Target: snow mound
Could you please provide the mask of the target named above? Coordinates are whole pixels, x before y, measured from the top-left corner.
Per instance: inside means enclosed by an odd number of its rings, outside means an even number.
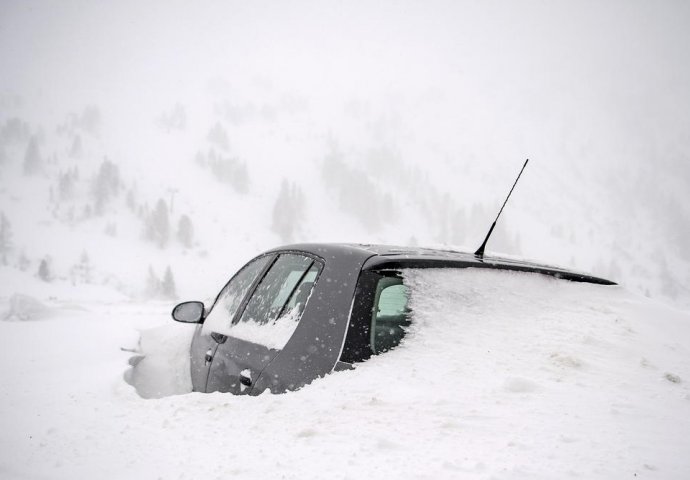
[[[535,479],[690,478],[687,438],[690,433],[690,316],[631,294],[620,287],[581,284],[533,274],[467,269],[462,271],[422,270],[405,272],[413,314],[411,328],[400,346],[346,371],[331,374],[294,393],[252,396],[189,393],[189,343],[194,327],[172,322],[160,304],[91,304],[89,312],[76,314],[60,310],[47,330],[42,322],[0,322],[0,365],[5,365],[2,379],[9,388],[0,395],[0,411],[7,412],[0,434],[0,477],[72,479],[97,477],[104,480],[127,478],[245,478],[249,479],[392,478]],[[126,376],[137,390],[121,380],[128,355],[119,348],[134,341],[140,331],[139,358]]]
[[[192,390],[190,371],[190,360],[189,356],[191,340],[195,326],[173,323],[140,331],[139,347],[134,356],[129,359],[130,368],[125,372],[124,379],[135,388],[138,394],[144,398],[161,398],[167,396],[188,393]]]
[[[32,296],[16,293],[10,297],[9,308],[2,317],[3,320],[10,321],[25,321],[42,320],[53,316],[54,310]]]

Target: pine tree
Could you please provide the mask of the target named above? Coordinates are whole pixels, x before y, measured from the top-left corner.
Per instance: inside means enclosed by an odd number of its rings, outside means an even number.
[[[174,106],[171,112],[162,114],[158,121],[159,125],[169,133],[173,130],[184,130],[187,122],[186,112],[183,106],[179,103]]]
[[[227,132],[218,121],[210,130],[207,136],[208,141],[216,145],[224,150],[229,150],[229,140]]]
[[[146,286],[146,292],[149,296],[156,297],[160,295],[162,288],[161,282],[153,269],[153,267],[149,264]]]
[[[9,221],[5,215],[4,212],[0,212],[0,254],[1,260],[3,265],[7,265],[7,256],[12,248],[12,243],[11,236],[12,238],[11,226]]]
[[[82,146],[81,135],[75,135],[69,152],[69,156],[74,159],[77,159],[81,158],[83,149]]]
[[[78,265],[78,270],[79,279],[81,283],[87,283],[87,284],[91,282],[91,268],[90,259],[87,252],[84,250],[80,257],[80,261]]]
[[[63,201],[71,199],[73,195],[74,191],[74,180],[72,172],[69,171],[64,173],[60,172],[58,183],[58,187],[59,199]]]
[[[37,273],[39,278],[44,281],[49,283],[52,278],[52,277],[47,259],[42,259],[40,263],[39,268]]]
[[[37,173],[41,170],[42,164],[42,160],[39,151],[38,142],[35,136],[31,135],[27,148],[25,152],[23,167],[24,173],[27,175],[33,175]]]
[[[303,195],[301,189],[297,186],[293,184],[289,184],[287,180],[283,180],[280,191],[274,205],[272,217],[272,230],[280,236],[283,242],[289,242],[293,241],[295,233],[299,228],[302,219],[304,203]]]
[[[193,242],[194,231],[192,223],[190,218],[186,215],[182,215],[179,220],[178,225],[177,234],[177,238],[185,247],[190,248]]]
[[[105,159],[100,166],[99,171],[92,184],[92,190],[95,200],[95,212],[98,216],[102,214],[106,203],[112,198],[118,194],[121,184],[119,172],[119,168],[111,161]]]
[[[145,234],[146,238],[154,242],[161,248],[165,247],[168,242],[170,234],[170,227],[168,211],[166,203],[163,199],[159,199],[153,212],[148,215],[145,227]]]
[[[173,275],[173,274],[169,265],[165,271],[163,280],[161,284],[161,294],[167,298],[173,299],[177,298],[176,288]]]
[[[0,140],[8,145],[23,143],[30,137],[30,129],[28,124],[22,120],[16,117],[6,120],[4,125],[0,129]]]

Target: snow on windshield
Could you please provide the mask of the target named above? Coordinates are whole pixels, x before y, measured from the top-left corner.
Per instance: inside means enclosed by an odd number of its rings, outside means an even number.
[[[294,308],[273,321],[264,324],[253,321],[246,321],[233,324],[226,332],[230,336],[265,346],[271,349],[282,349],[291,337],[297,326],[300,318],[301,310]]]

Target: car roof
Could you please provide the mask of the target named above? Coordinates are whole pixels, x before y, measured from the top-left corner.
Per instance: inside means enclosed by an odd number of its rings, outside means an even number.
[[[485,268],[538,273],[573,281],[610,285],[615,285],[615,282],[602,278],[560,267],[533,262],[528,260],[486,255],[480,258],[472,253],[447,249],[429,248],[375,244],[333,243],[310,243],[284,246],[273,250],[280,251],[292,250],[308,252],[326,259],[335,256],[352,256],[366,260],[362,269],[382,271],[399,270],[407,268]]]

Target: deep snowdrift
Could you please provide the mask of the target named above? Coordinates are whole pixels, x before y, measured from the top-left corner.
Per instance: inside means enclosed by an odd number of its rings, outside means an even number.
[[[41,322],[0,322],[0,362],[4,387],[0,400],[3,428],[0,432],[0,478],[232,478],[363,478],[634,478],[687,478],[690,472],[686,441],[690,432],[690,316],[630,294],[623,289],[566,282],[534,274],[469,271],[410,271],[405,279],[412,287],[413,327],[400,347],[348,371],[328,376],[295,393],[250,397],[189,393],[145,401],[123,378],[130,354],[119,347],[136,348],[139,330],[164,325],[144,335],[141,347],[148,353],[148,373],[159,372],[163,393],[183,392],[186,384],[179,376],[183,343],[190,333],[188,326],[174,324],[168,318],[169,305],[84,304],[85,311],[68,314],[55,308],[53,316]]]

